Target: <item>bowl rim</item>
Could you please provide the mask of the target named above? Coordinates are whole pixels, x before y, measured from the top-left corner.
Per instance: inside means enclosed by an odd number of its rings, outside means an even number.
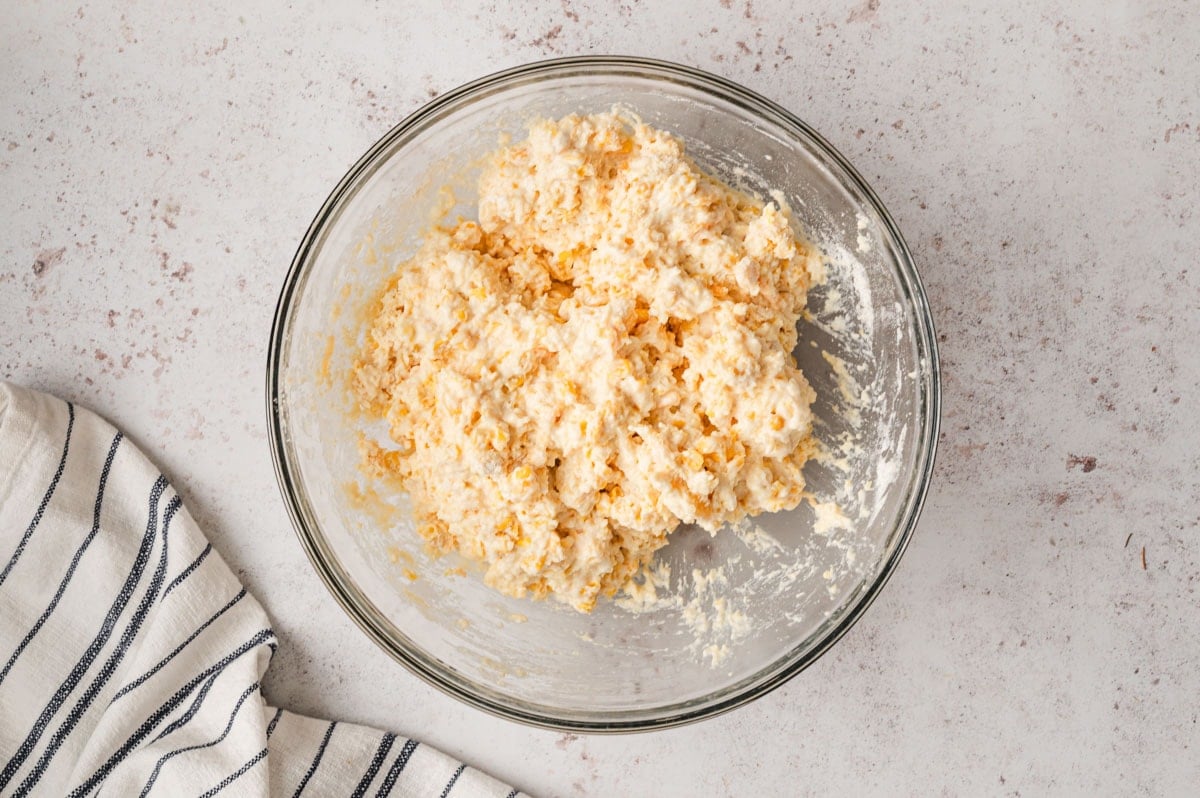
[[[497,717],[557,731],[596,733],[636,732],[676,727],[723,714],[773,691],[814,663],[855,625],[888,582],[910,542],[927,497],[936,458],[941,409],[941,380],[935,328],[929,303],[911,253],[899,229],[879,198],[850,162],[822,136],[786,108],[726,78],[670,61],[622,55],[585,55],[536,61],[494,72],[446,92],[412,112],[376,141],[353,165],[330,192],[302,238],[281,287],[270,332],[266,376],[266,408],[270,451],[277,481],[292,524],[312,566],[339,605],[375,644],[428,684],[457,699]],[[642,709],[635,718],[621,717],[633,711],[614,711],[605,720],[590,720],[525,710],[511,703],[502,705],[461,686],[431,659],[397,645],[367,614],[343,582],[354,583],[336,569],[321,533],[309,529],[307,500],[301,501],[299,466],[290,460],[284,417],[280,365],[289,338],[292,303],[306,279],[311,253],[318,247],[330,216],[355,194],[359,179],[398,138],[431,121],[448,107],[482,92],[523,78],[569,75],[574,69],[595,74],[631,74],[681,83],[717,94],[800,134],[842,170],[852,189],[866,200],[892,239],[901,279],[901,287],[914,312],[918,362],[923,368],[924,429],[908,494],[899,522],[900,533],[894,548],[837,623],[800,656],[787,655],[771,664],[786,663],[764,678],[752,681],[730,694],[654,707],[649,711],[670,710],[649,718]]]

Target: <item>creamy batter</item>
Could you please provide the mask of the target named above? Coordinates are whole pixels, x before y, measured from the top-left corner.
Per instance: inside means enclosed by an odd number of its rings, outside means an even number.
[[[364,410],[386,419],[394,447],[364,441],[364,460],[370,474],[397,476],[411,496],[420,533],[435,552],[455,552],[485,562],[487,583],[509,595],[554,596],[583,612],[624,587],[682,521],[712,530],[761,512],[791,509],[803,498],[802,466],[816,448],[811,433],[813,392],[791,356],[807,290],[821,266],[815,249],[794,232],[786,206],[761,203],[699,171],[677,138],[617,113],[535,122],[526,141],[497,151],[479,181],[478,220],[431,228],[415,258],[401,265],[380,295],[354,375],[355,391]]]

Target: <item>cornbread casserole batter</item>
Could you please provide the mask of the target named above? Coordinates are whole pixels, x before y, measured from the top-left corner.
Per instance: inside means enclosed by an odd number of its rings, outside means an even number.
[[[615,112],[535,122],[526,141],[498,151],[479,180],[478,219],[430,230],[415,258],[401,265],[380,295],[353,379],[362,408],[387,420],[395,449],[363,442],[368,473],[397,476],[411,496],[420,533],[437,553],[454,551],[487,564],[487,583],[511,596],[552,594],[583,612],[624,587],[682,521],[711,530],[758,513],[796,507],[805,488],[801,469],[815,447],[811,432],[813,392],[790,354],[797,342],[796,325],[820,262],[814,249],[792,231],[786,206],[760,203],[698,170],[673,136]]]

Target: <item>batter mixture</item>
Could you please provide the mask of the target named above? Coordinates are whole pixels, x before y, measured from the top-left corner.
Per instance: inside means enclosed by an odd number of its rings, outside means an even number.
[[[432,228],[414,259],[400,265],[374,307],[364,349],[355,365],[354,387],[363,410],[387,420],[394,448],[364,440],[364,461],[370,474],[397,476],[411,496],[419,531],[435,552],[456,552],[485,563],[487,584],[512,596],[551,594],[583,612],[624,587],[682,521],[712,530],[755,514],[794,508],[803,493],[802,466],[816,448],[811,433],[813,392],[791,356],[808,288],[822,266],[814,248],[796,235],[782,203],[763,204],[703,173],[687,158],[680,140],[616,112],[536,122],[525,141],[498,151],[479,181],[478,220]]]

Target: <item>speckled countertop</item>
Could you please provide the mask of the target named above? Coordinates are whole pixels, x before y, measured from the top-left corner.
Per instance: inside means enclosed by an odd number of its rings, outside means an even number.
[[[0,376],[88,404],[120,425],[164,467],[217,547],[272,614],[283,642],[271,669],[267,697],[290,708],[411,733],[535,793],[729,795],[1192,794],[1200,780],[1200,389],[1200,219],[1200,32],[1194,4],[1158,2],[901,3],[896,0],[795,5],[784,0],[613,3],[566,0],[550,3],[275,3],[6,3],[0,22]],[[340,611],[304,559],[278,496],[266,442],[263,391],[266,340],[278,289],[299,237],[342,172],[383,132],[430,97],[489,71],[550,56],[594,52],[640,53],[694,65],[739,81],[796,111],[842,150],[879,192],[912,245],[934,308],[943,359],[945,406],[938,470],[920,528],[893,581],[855,629],[815,666],[767,698],[713,721],[663,733],[597,739],[526,729],[467,708],[424,685],[377,650]]]

